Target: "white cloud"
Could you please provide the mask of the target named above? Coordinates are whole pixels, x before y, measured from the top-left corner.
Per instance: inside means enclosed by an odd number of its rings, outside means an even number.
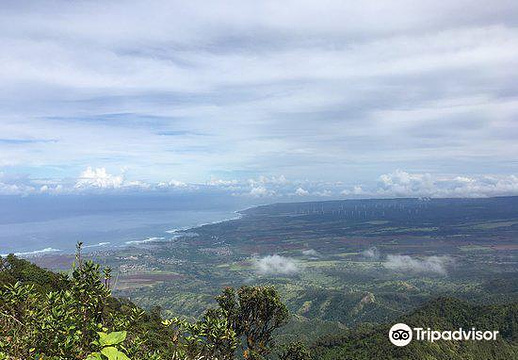
[[[36,188],[37,187],[30,183],[30,180],[24,177],[14,176],[10,176],[0,171],[0,195],[28,195],[37,192]]]
[[[346,189],[340,192],[341,195],[346,195],[344,196],[351,195],[361,195],[366,193],[364,191],[361,185],[356,185],[350,190]]]
[[[0,195],[27,195],[33,192],[34,190],[33,188],[21,187],[17,185],[11,184],[0,183]]]
[[[75,185],[75,188],[80,189],[96,188],[105,189],[116,189],[122,187],[124,183],[124,177],[121,175],[113,175],[108,173],[105,168],[97,168],[87,167],[80,175]]]
[[[325,189],[321,191],[317,191],[312,194],[318,197],[329,197],[333,196],[333,192],[331,190]]]
[[[413,193],[417,194],[424,192],[428,193],[434,190],[434,183],[430,174],[413,174],[398,170],[389,174],[380,175],[380,191],[385,192],[399,196],[406,196]]]
[[[167,189],[172,189],[170,188],[177,189],[185,189],[189,187],[189,185],[181,181],[175,180],[174,179],[167,182],[159,182],[156,186],[158,187],[156,188]]]
[[[296,273],[300,270],[299,266],[295,260],[290,258],[277,255],[271,255],[254,260],[256,270],[259,274],[266,275],[291,275]]]
[[[63,185],[59,184],[58,185],[48,184],[49,185],[45,184],[47,185],[42,185],[39,190],[41,194],[47,194],[58,195],[64,193],[64,189]]]
[[[277,176],[279,177],[273,176],[269,177],[265,176],[260,176],[256,179],[249,179],[248,182],[253,186],[260,184],[264,185],[265,184],[284,185],[292,183],[283,175]]]
[[[187,184],[183,182],[176,180],[170,180],[168,183],[169,186],[178,187],[183,187],[187,186]]]
[[[235,179],[229,180],[220,179],[212,177],[211,178],[207,183],[207,185],[211,186],[228,187],[232,187],[239,184],[239,181]]]
[[[390,269],[403,272],[425,273],[432,274],[434,273],[444,275],[447,273],[447,266],[452,263],[452,259],[445,256],[431,256],[420,259],[405,255],[388,255],[386,261],[384,262],[384,266]]]
[[[306,190],[300,187],[296,189],[295,194],[298,196],[307,196],[309,195],[309,191]]]
[[[258,186],[256,187],[252,187],[252,188],[248,194],[253,197],[261,197],[274,196],[275,194],[276,193],[272,191],[263,186]]]
[[[370,195],[414,197],[424,196],[433,197],[483,197],[503,195],[513,195],[518,194],[518,177],[514,175],[504,176],[489,175],[476,177],[456,176],[436,176],[426,173],[410,173],[399,170],[392,173],[381,175],[377,190]]]

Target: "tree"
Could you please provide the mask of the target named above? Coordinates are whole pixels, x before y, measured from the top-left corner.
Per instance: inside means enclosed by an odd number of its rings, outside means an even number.
[[[309,351],[303,342],[293,342],[284,347],[282,352],[279,357],[282,360],[311,360],[311,356]]]
[[[228,288],[217,299],[220,307],[207,310],[201,318],[193,322],[177,318],[170,320],[162,321],[158,307],[149,312],[145,312],[129,301],[112,297],[109,287],[110,270],[102,271],[99,265],[91,261],[85,261],[81,256],[81,244],[78,244],[76,263],[69,277],[58,275],[12,256],[0,260],[0,283],[0,359],[16,360],[21,359],[63,360],[68,359],[117,359],[182,360],[205,359],[232,360],[237,358],[239,343],[246,359],[262,359],[271,352],[273,345],[273,331],[284,324],[288,317],[288,310],[273,287],[243,287],[237,290]]]
[[[286,323],[289,317],[289,313],[287,307],[283,304],[277,291],[271,286],[257,287],[244,286],[237,290],[230,288],[224,289],[223,294],[216,298],[219,305],[226,315],[228,324],[235,332],[238,337],[242,337],[246,347],[242,350],[246,359],[259,359],[270,353],[273,345],[273,331]]]
[[[176,318],[170,319],[163,322],[166,326],[175,329],[175,334],[172,339],[177,348],[177,353],[187,359],[202,358],[224,360],[233,360],[238,343],[238,339],[233,329],[228,325],[226,315],[219,309],[209,309],[201,319],[193,323],[182,319]]]

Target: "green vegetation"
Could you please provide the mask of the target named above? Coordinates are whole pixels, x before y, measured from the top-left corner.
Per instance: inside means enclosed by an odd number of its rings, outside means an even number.
[[[439,331],[457,329],[461,326],[464,330],[474,328],[486,330],[498,330],[501,336],[494,341],[438,341],[433,343],[422,341],[412,341],[407,347],[396,347],[389,342],[387,336],[390,326],[383,325],[370,328],[361,328],[342,336],[328,336],[321,339],[312,346],[311,350],[315,358],[325,360],[348,359],[384,359],[388,360],[405,359],[421,359],[454,360],[477,359],[498,359],[503,360],[516,359],[518,355],[518,303],[506,305],[486,306],[472,306],[463,301],[449,298],[440,298],[433,301],[411,314],[399,320],[411,327],[431,328]]]
[[[468,300],[478,304],[490,304],[511,302],[518,300],[518,197],[483,199],[399,199],[338,201],[268,205],[243,211],[243,218],[177,232],[170,239],[168,234],[153,234],[166,239],[138,246],[89,254],[92,259],[113,269],[112,293],[117,297],[129,298],[144,309],[160,306],[165,317],[181,316],[198,319],[207,309],[216,305],[215,298],[221,289],[229,286],[238,288],[245,284],[252,286],[274,286],[292,314],[297,314],[306,328],[312,330],[312,337],[328,334],[331,327],[342,328],[368,323],[374,325],[389,322],[437,297],[452,297]],[[292,260],[298,265],[295,272],[262,274],[257,267],[257,260],[274,253]],[[392,268],[386,265],[388,256],[402,256],[411,257],[410,262],[425,262],[420,268]],[[44,266],[52,268],[55,257],[34,259]],[[503,277],[507,286],[489,287],[489,283]],[[438,266],[430,266],[429,260],[439,256]]]
[[[127,333],[126,331],[122,331],[118,332],[114,332],[107,334],[103,332],[98,332],[99,340],[93,343],[101,348],[99,352],[95,352],[89,355],[85,360],[101,360],[106,358],[109,360],[129,360],[125,353],[117,348],[122,342],[126,339]]]
[[[273,331],[285,324],[289,313],[273,287],[243,287],[237,290],[228,287],[218,298],[219,307],[207,310],[199,320],[192,322],[177,318],[163,321],[158,308],[147,312],[128,301],[113,298],[110,293],[110,271],[90,261],[83,261],[79,251],[75,267],[69,277],[52,273],[11,255],[1,260],[0,319],[0,359],[106,359],[113,360],[142,359],[215,359],[230,360],[241,354],[248,359],[262,359],[272,353],[274,344],[272,336]]]
[[[58,275],[12,255],[0,260],[0,351],[11,359],[81,359],[90,358],[171,359],[306,359],[309,355],[313,359],[469,359],[516,358],[516,303],[518,299],[518,198],[496,199],[454,199],[432,200],[405,199],[272,205],[248,210],[242,219],[204,226],[175,234],[172,239],[136,247],[92,253],[77,257],[72,272]],[[392,346],[387,337],[388,325],[401,320],[410,324],[436,326],[442,329],[477,326],[500,331],[503,337],[494,343],[413,343],[401,350]],[[261,272],[257,262],[275,253],[296,265],[292,271]],[[39,264],[48,268],[67,257],[72,264],[73,256],[53,256],[33,258]],[[110,336],[120,342],[100,340]],[[102,267],[84,259],[96,260]]]
[[[80,255],[70,276],[52,273],[11,255],[1,260],[0,321],[0,359],[16,360],[27,359],[55,360],[65,359],[108,360],[212,359],[229,360],[236,359],[317,360],[356,359],[513,359],[518,355],[518,303],[505,305],[473,306],[463,301],[447,298],[439,298],[400,320],[411,326],[438,329],[475,328],[498,330],[502,336],[495,341],[466,341],[461,344],[453,341],[413,342],[403,349],[391,345],[387,336],[389,325],[361,325],[353,330],[343,329],[333,335],[329,334],[315,341],[295,341],[279,344],[274,341],[287,336],[278,332],[287,322],[290,314],[273,287],[243,287],[239,289],[227,288],[216,299],[218,306],[207,310],[196,322],[178,318],[162,320],[159,307],[146,312],[127,300],[113,298],[110,294],[110,271],[90,261],[83,261]],[[295,338],[303,338],[302,334],[312,332],[295,317],[295,323],[287,327]]]

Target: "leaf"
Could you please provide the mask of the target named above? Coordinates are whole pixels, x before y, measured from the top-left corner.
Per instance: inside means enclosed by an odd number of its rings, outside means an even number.
[[[106,347],[101,350],[101,353],[105,356],[110,360],[130,360],[126,355],[118,350],[114,347]]]
[[[102,357],[100,353],[96,352],[95,352],[91,354],[85,359],[88,360],[102,360]]]
[[[99,338],[100,336],[99,342],[101,346],[107,346],[119,344],[125,340],[127,333],[126,331],[121,331],[119,332],[112,332],[108,334],[107,334],[103,332],[98,332]]]

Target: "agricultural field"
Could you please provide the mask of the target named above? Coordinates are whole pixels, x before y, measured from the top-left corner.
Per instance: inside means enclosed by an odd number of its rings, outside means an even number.
[[[164,316],[197,316],[214,303],[212,298],[225,286],[272,284],[278,289],[294,315],[291,327],[312,328],[304,334],[333,332],[358,325],[386,323],[407,313],[435,297],[450,296],[482,304],[504,303],[518,300],[518,197],[482,199],[414,199],[334,201],[328,202],[281,204],[253,208],[243,211],[240,219],[208,225],[178,233],[169,241],[160,241],[126,249],[90,255],[114,269],[113,284],[115,295],[125,297],[147,308],[159,306]]]

